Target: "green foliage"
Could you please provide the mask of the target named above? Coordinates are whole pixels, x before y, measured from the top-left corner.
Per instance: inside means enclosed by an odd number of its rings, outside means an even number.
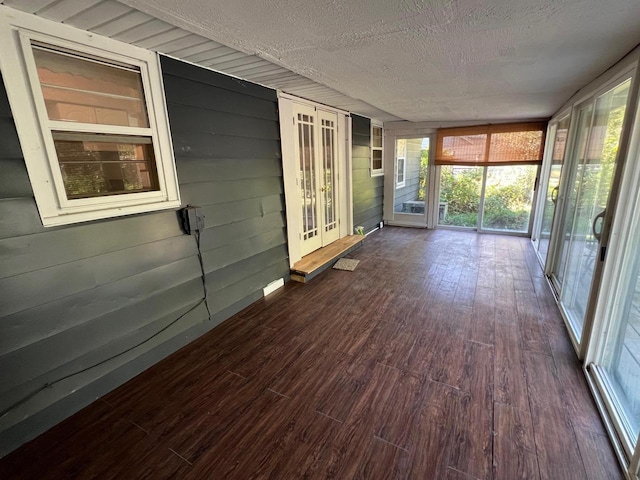
[[[420,170],[419,175],[419,185],[418,196],[417,200],[423,201],[425,200],[426,192],[427,184],[426,186],[428,167],[428,162],[429,148],[421,150]]]
[[[440,192],[440,201],[448,203],[448,218],[459,214],[466,214],[473,213],[477,216],[478,203],[481,191],[482,171],[480,168],[471,168],[458,171],[454,173],[454,168],[449,166],[441,167]]]
[[[507,230],[525,230],[527,226],[531,204],[532,189],[535,179],[536,169],[528,166],[512,166],[508,167],[493,167],[489,170],[485,194],[483,228]],[[441,189],[440,202],[447,202],[447,214],[441,223],[448,225],[475,227],[477,222],[483,172],[482,167],[463,168],[455,168],[448,166],[441,169]]]

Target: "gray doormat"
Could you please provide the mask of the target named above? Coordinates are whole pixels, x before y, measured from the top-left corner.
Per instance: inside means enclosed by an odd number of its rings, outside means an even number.
[[[360,260],[355,259],[341,258],[334,264],[333,269],[349,271],[354,271],[358,264]]]

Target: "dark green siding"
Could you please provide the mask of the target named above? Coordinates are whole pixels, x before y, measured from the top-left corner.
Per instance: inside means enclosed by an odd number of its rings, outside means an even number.
[[[0,410],[4,410],[42,385],[96,364],[147,339],[197,304],[203,295],[195,238],[182,232],[177,211],[167,211],[46,229],[41,225],[4,88],[0,86]],[[201,242],[212,317],[210,321],[202,304],[161,334],[128,353],[41,392],[18,409],[7,414],[0,436],[0,456],[194,339],[261,296],[264,285],[288,274],[281,158],[276,92],[165,57],[161,60],[182,202],[201,206],[206,217]]]
[[[365,233],[377,228],[383,217],[383,176],[370,177],[370,150],[371,144],[370,119],[352,114],[352,162],[353,184],[353,210],[354,226],[364,226]]]

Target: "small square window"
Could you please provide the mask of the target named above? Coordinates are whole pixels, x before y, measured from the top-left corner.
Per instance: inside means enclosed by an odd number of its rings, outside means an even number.
[[[13,109],[27,167],[40,215],[45,226],[65,224],[129,214],[178,207],[180,202],[159,63],[155,53],[32,16],[24,16],[17,11],[15,16],[0,16],[0,28],[12,31],[10,44],[0,52],[3,67],[10,67],[15,74],[4,78],[11,104],[23,107]]]

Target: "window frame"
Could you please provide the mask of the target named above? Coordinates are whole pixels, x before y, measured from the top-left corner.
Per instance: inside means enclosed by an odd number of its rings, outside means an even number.
[[[382,124],[371,121],[370,132],[371,141],[370,156],[370,169],[371,177],[382,176],[384,175],[384,128]],[[382,145],[379,147],[375,147],[373,141],[374,133],[374,128],[380,129],[381,135]],[[375,170],[373,162],[374,160],[373,152],[375,151],[379,151],[381,160],[381,168]]]
[[[62,225],[179,207],[181,203],[159,59],[156,53],[3,7],[0,11],[0,40],[5,46],[0,53],[0,71],[12,73],[3,76],[31,185],[43,226]],[[126,65],[139,69],[150,127],[130,127],[49,120],[33,54],[32,43],[43,44],[81,58],[93,59],[117,66]],[[68,199],[64,185],[52,134],[53,130],[68,133],[103,133],[129,136],[142,134],[150,138],[153,147],[159,190],[73,199]]]
[[[395,188],[398,189],[406,187],[406,165],[407,149],[406,138],[396,138],[394,149],[395,151],[395,160],[396,164],[395,171]],[[403,152],[403,156],[402,157],[398,155],[398,140],[405,140]],[[402,160],[402,181],[398,181],[399,175],[399,168],[400,164],[399,160]]]

